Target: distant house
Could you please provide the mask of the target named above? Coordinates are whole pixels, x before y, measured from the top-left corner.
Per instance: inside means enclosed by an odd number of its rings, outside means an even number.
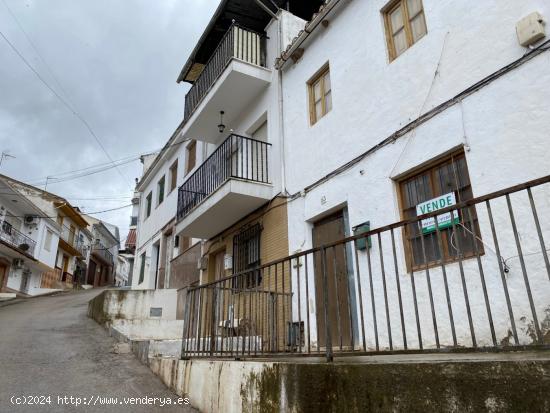
[[[2,245],[0,252],[0,288],[26,295],[35,295],[58,289],[71,288],[75,284],[81,284],[82,277],[86,270],[90,246],[92,241],[92,234],[87,228],[88,224],[78,209],[74,207],[64,198],[6,176],[0,176],[0,183],[3,189],[0,195],[0,241]]]
[[[85,280],[85,284],[96,287],[110,285],[114,284],[117,261],[118,252],[120,244],[119,228],[91,216],[85,215],[86,220],[89,222],[89,229],[93,236],[93,240],[87,272]]]

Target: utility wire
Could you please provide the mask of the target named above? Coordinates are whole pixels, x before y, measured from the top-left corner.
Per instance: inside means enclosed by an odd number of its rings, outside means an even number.
[[[81,213],[85,215],[94,215],[119,210],[133,206],[133,204],[127,204],[129,205],[125,205],[118,207],[104,210],[91,212],[82,211]],[[15,218],[24,218],[29,215],[33,215],[39,218],[48,218],[55,219],[58,217],[56,216],[52,216],[33,214],[21,215],[17,215],[5,214],[8,216]]]
[[[68,94],[59,81],[54,73],[52,69],[48,64],[24,28],[15,14],[9,6],[6,1],[7,0],[2,0],[2,2],[17,25],[34,51],[38,56],[45,67],[56,84],[58,88],[62,91],[67,101],[71,104]]]
[[[78,118],[88,131],[95,140],[110,161],[114,164],[114,161],[102,143],[88,123],[66,100],[62,98],[34,68],[25,58],[19,51],[9,40],[1,30],[0,32],[0,36],[7,42],[10,47],[26,65],[37,77],[54,95],[72,114]],[[115,166],[116,170],[123,179],[130,181],[126,176],[124,176],[118,166]]]

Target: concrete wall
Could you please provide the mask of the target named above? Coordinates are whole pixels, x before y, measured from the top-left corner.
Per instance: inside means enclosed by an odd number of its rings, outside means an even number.
[[[110,324],[117,320],[140,320],[149,319],[176,320],[176,302],[177,290],[106,290],[89,302],[88,309],[88,316],[92,318],[101,324]],[[150,313],[151,308],[162,308],[162,315],[158,317],[152,317]]]
[[[531,355],[517,357],[485,355],[472,358],[453,356],[454,360],[447,358],[412,358],[400,360],[376,359],[351,360],[338,363],[223,361],[196,360],[184,361],[174,358],[149,358],[149,366],[178,395],[189,397],[192,405],[201,411],[216,412],[316,412],[320,411],[343,412],[388,412],[405,411],[440,412],[542,412],[550,409],[549,379],[550,365],[547,355]]]
[[[113,321],[110,327],[111,330],[116,330],[118,334],[122,335],[129,340],[144,340],[148,339],[155,340],[168,340],[181,339],[183,332],[183,321],[165,318],[161,319],[129,319],[121,318]]]

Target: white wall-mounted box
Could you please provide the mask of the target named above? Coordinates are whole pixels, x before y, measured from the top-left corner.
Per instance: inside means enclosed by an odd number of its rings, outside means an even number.
[[[545,37],[545,30],[543,17],[539,12],[534,12],[521,19],[516,25],[516,30],[519,42],[522,46],[526,47],[531,45],[535,43]]]

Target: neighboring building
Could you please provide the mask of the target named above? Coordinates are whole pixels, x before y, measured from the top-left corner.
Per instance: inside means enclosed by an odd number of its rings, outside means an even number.
[[[137,223],[135,247],[135,261],[132,274],[132,286],[139,289],[176,288],[182,284],[170,277],[172,260],[177,258],[193,246],[197,245],[199,240],[177,235],[174,226],[178,195],[177,188],[181,183],[196,167],[203,158],[207,147],[194,141],[177,141],[179,128],[174,135],[159,154],[146,155],[142,157],[143,169],[143,176],[137,185],[136,190],[140,196],[139,203],[139,211],[137,215]],[[134,235],[130,233],[129,238]]]
[[[137,231],[139,215],[139,204],[140,196],[139,192],[135,191],[132,200],[132,211],[130,221],[129,231],[124,243],[124,249],[119,251],[119,255],[124,255],[124,259],[128,260],[129,267],[127,273],[127,281],[126,285],[132,286],[133,282],[134,263],[135,259],[136,247]],[[137,185],[137,178],[136,183]]]
[[[279,20],[274,20],[255,2],[249,1],[243,9],[238,1],[229,0],[222,2],[180,74],[178,81],[190,82],[192,86],[186,97],[185,119],[153,162],[144,162],[144,174],[136,187],[141,196],[133,286],[137,288],[184,288],[206,283],[288,255],[287,233],[288,229],[283,168],[280,112],[281,82],[274,67],[277,58],[305,24],[322,2],[287,2],[291,12],[281,11]],[[285,285],[282,277],[276,282]]]
[[[115,272],[115,276],[114,285],[120,287],[129,286],[129,274],[131,274],[132,267],[134,256],[133,254],[124,252],[125,251],[119,251],[117,258],[117,263]]]
[[[12,289],[31,295],[53,289],[61,289],[81,284],[86,270],[89,251],[91,243],[91,234],[86,228],[88,224],[84,219],[80,211],[63,198],[51,193],[2,175],[1,180],[5,186],[11,188],[10,193],[15,198],[11,200],[11,205],[4,205],[6,211],[3,224],[3,232],[5,239],[9,239],[8,233],[13,233],[13,239],[21,238],[32,234],[47,222],[55,221],[55,230],[49,225],[44,231],[44,241],[45,256],[53,255],[53,262],[45,269],[31,273],[24,268],[20,268],[21,276],[21,287],[17,287],[19,280],[14,279],[10,284]],[[7,210],[19,204],[33,205],[37,213],[34,222],[32,213],[16,214]],[[24,230],[28,231],[27,235],[20,232]]]
[[[96,287],[110,285],[114,285],[118,253],[120,245],[119,232],[117,227],[85,214],[85,218],[89,224],[89,229],[93,236],[93,240],[85,283]]]
[[[61,227],[35,204],[19,192],[8,177],[0,176],[0,291],[14,292],[31,296],[45,292],[41,286],[42,274],[54,270]]]

